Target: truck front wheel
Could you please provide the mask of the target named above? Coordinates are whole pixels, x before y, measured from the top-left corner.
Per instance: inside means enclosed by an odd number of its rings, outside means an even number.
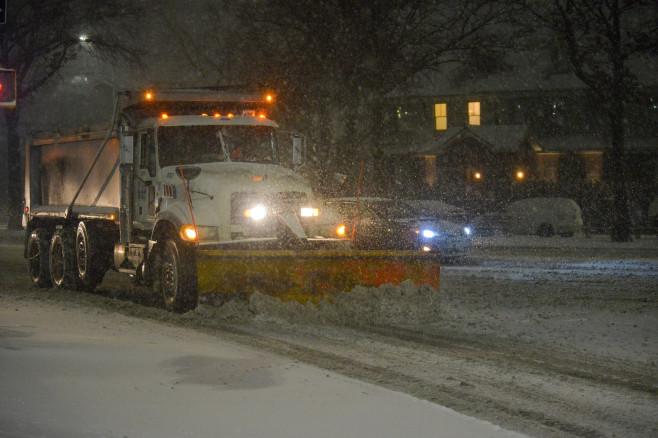
[[[155,277],[154,287],[158,293],[162,293],[165,306],[168,310],[183,313],[196,308],[198,297],[196,272],[192,248],[187,247],[181,242],[174,240],[166,240],[160,249],[159,256],[159,265]]]
[[[53,286],[57,289],[79,290],[79,279],[77,271],[77,267],[75,249],[75,237],[73,231],[66,229],[60,229],[55,232],[51,241],[49,255],[49,267]]]
[[[49,258],[49,252],[50,240],[46,229],[36,229],[31,232],[27,246],[27,258],[29,274],[33,284],[40,288],[52,287],[52,282],[50,277]]]
[[[77,229],[75,242],[77,273],[82,287],[91,293],[102,280],[106,271],[106,264],[103,252],[103,245],[98,231],[93,225],[80,222]]]

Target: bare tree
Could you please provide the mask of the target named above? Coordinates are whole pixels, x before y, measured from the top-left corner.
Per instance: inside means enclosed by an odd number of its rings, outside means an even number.
[[[125,37],[131,33],[131,20],[140,16],[141,9],[136,2],[128,0],[108,0],[99,2],[94,0],[17,0],[9,2],[6,24],[0,25],[0,66],[17,70],[17,106],[13,109],[4,109],[7,133],[7,169],[9,177],[8,192],[8,229],[20,229],[23,204],[23,182],[20,156],[19,119],[24,100],[31,96],[59,72],[64,65],[75,58],[85,49],[85,45],[93,45],[96,56],[120,57],[136,60],[135,52],[129,48],[130,39]]]
[[[612,240],[617,241],[630,241],[630,220],[624,167],[625,163],[624,123],[627,105],[636,94],[638,86],[636,76],[630,68],[630,61],[644,54],[655,56],[658,51],[658,3],[654,0],[551,0],[550,2],[538,1],[527,1],[521,2],[524,9],[530,13],[534,23],[550,31],[550,35],[559,41],[571,71],[593,91],[601,107],[605,109],[611,149],[611,179],[614,198]]]
[[[331,0],[323,1],[301,0],[249,0],[235,4],[230,8],[222,6],[208,9],[208,27],[202,32],[215,37],[211,44],[201,45],[199,38],[187,37],[179,40],[189,48],[188,59],[196,68],[215,73],[216,78],[265,84],[281,91],[278,98],[284,111],[278,114],[279,120],[294,128],[310,132],[312,155],[318,162],[318,168],[333,168],[346,165],[358,171],[358,161],[370,159],[382,140],[381,129],[384,119],[381,109],[381,99],[389,92],[403,87],[420,72],[436,69],[446,62],[465,62],[486,59],[479,65],[480,71],[494,69],[502,58],[503,38],[496,26],[508,20],[495,1],[480,0],[467,2],[404,0],[365,1],[361,0]],[[235,17],[228,19],[227,10]]]

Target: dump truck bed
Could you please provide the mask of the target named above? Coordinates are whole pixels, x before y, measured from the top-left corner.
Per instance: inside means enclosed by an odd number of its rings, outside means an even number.
[[[26,203],[32,213],[39,210],[42,214],[64,212],[73,199],[105,139],[107,132],[90,133],[63,135],[59,137],[31,138],[26,148],[27,158],[25,189]],[[84,211],[89,212],[99,211],[106,212],[120,207],[119,159],[119,143],[117,137],[110,137],[87,181],[82,188],[75,203],[75,212]]]

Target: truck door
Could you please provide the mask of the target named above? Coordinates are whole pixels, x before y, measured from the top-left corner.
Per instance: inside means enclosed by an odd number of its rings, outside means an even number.
[[[139,153],[138,164],[135,170],[135,192],[133,197],[134,207],[134,221],[148,227],[147,223],[152,222],[155,218],[157,203],[157,171],[154,132],[153,128],[139,132],[138,146],[139,144]]]

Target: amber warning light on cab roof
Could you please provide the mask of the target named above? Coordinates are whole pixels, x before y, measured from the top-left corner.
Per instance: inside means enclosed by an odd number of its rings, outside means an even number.
[[[262,102],[270,104],[275,102],[276,98],[274,93],[259,94],[247,93],[235,93],[223,94],[224,99],[228,100],[232,100],[250,102]],[[172,94],[171,91],[166,91],[160,92],[156,99],[156,92],[149,90],[142,92],[142,99],[145,101],[150,102],[162,100],[176,100],[176,94]],[[186,94],[188,95],[182,94],[178,95],[179,98],[183,96],[188,99],[192,96],[198,97],[199,96],[208,93],[203,91],[201,94],[196,94],[193,90]]]

